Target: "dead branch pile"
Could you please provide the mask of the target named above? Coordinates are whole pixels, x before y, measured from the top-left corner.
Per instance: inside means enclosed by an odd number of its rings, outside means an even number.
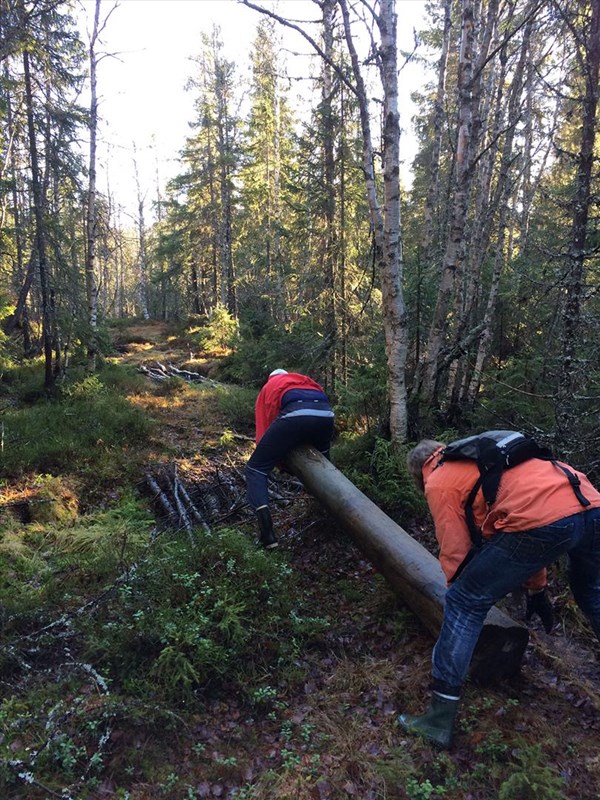
[[[200,383],[215,387],[219,385],[218,382],[201,375],[200,373],[180,369],[169,363],[165,365],[158,361],[151,362],[148,366],[142,364],[139,368],[139,372],[144,374],[151,379],[157,382],[162,382],[172,378],[178,378],[190,383]]]
[[[227,469],[215,468],[210,475],[201,481],[181,477],[176,464],[153,474],[146,474],[144,481],[148,493],[152,501],[160,526],[172,530],[185,530],[192,541],[194,527],[210,532],[212,526],[222,525],[228,521],[233,523],[253,520],[253,513],[247,503],[245,480],[242,471],[232,466]],[[293,476],[276,473],[269,481],[270,500],[279,505],[288,505],[303,489],[302,484]]]

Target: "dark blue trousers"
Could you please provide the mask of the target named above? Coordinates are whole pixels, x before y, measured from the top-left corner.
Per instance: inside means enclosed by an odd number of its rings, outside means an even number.
[[[520,533],[498,533],[486,542],[446,593],[443,623],[432,655],[434,687],[438,686],[458,692],[466,677],[472,655],[488,611],[498,601],[520,585],[534,573],[566,554],[569,562],[569,582],[576,602],[588,619],[595,634],[600,641],[600,507],[567,517],[549,525]]]
[[[283,462],[288,453],[296,447],[306,444],[312,445],[327,457],[329,457],[329,450],[334,428],[334,417],[299,415],[298,416],[280,417],[274,420],[258,443],[245,468],[248,504],[255,510],[268,504],[268,476],[276,465]]]

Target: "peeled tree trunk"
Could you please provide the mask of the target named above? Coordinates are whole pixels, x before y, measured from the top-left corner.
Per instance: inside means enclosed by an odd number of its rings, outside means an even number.
[[[305,487],[344,527],[354,542],[417,616],[434,637],[438,635],[443,617],[446,582],[438,560],[363,494],[330,462],[312,447],[302,447],[294,450],[287,459],[287,465],[302,481]],[[487,616],[471,663],[471,678],[481,684],[487,684],[509,677],[518,671],[528,639],[528,630],[494,607]]]

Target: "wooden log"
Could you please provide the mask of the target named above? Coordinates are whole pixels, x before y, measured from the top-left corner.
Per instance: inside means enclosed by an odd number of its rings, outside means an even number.
[[[162,490],[156,480],[150,475],[146,475],[145,478],[146,483],[154,495],[153,499],[157,501],[165,513],[167,518],[172,526],[174,520],[177,519],[177,512],[166,495]]]
[[[179,486],[180,492],[196,523],[202,528],[205,533],[211,533],[210,528],[202,515],[192,501],[184,485],[180,484]]]
[[[331,514],[337,518],[359,548],[418,617],[436,639],[442,623],[446,589],[446,580],[437,559],[414,539],[350,482],[334,465],[312,447],[302,447],[294,450],[287,458],[286,464],[302,481],[305,487]],[[472,660],[470,674],[472,679],[479,684],[490,684],[512,676],[518,672],[528,639],[527,629],[494,606],[487,616]]]

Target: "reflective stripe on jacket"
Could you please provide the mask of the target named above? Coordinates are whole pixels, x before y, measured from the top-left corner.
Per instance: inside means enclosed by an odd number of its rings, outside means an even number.
[[[258,443],[271,423],[276,419],[280,412],[283,395],[291,389],[311,389],[323,393],[323,388],[315,381],[309,377],[298,373],[286,373],[270,377],[260,391],[255,404],[256,443]]]

